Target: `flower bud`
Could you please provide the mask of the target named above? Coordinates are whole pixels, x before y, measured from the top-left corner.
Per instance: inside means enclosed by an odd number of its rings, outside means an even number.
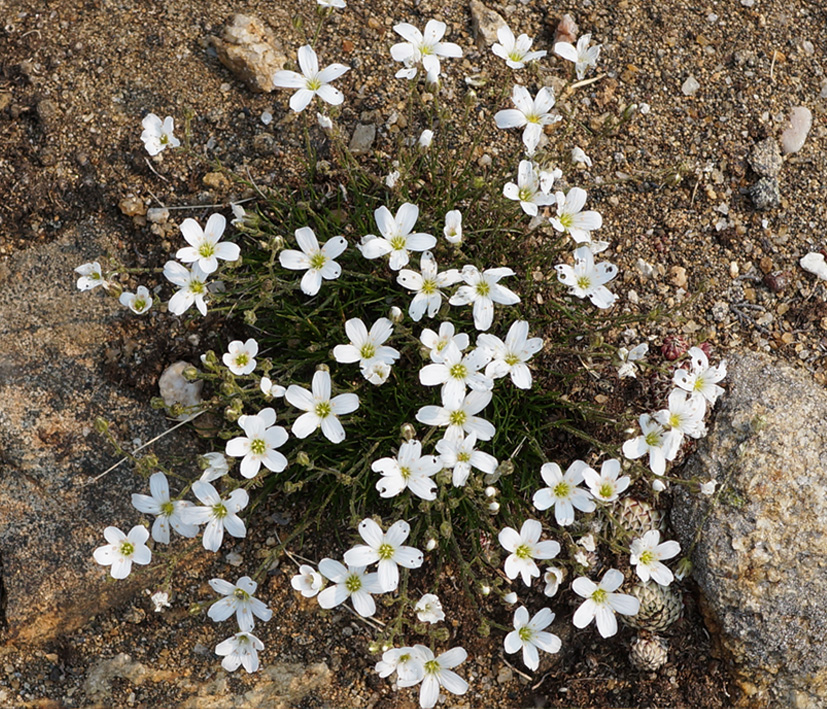
[[[303,451],[299,451],[296,456],[296,463],[304,467],[311,467],[311,461],[307,453]]]
[[[500,510],[500,506],[499,502],[495,501],[488,505],[488,509],[492,514],[496,514]]]
[[[257,320],[257,316],[254,310],[246,310],[244,313],[244,317],[243,319],[246,325],[254,326]]]
[[[486,497],[492,497],[496,496],[498,492],[496,488],[492,486],[489,486],[485,488],[484,493]]]
[[[503,596],[503,600],[507,605],[512,605],[518,601],[518,597],[516,593],[512,591],[508,593]]]
[[[104,434],[108,431],[109,427],[109,423],[104,419],[100,417],[97,417],[94,422],[94,428],[96,432],[100,434]]]
[[[404,423],[401,428],[401,434],[402,438],[406,441],[410,441],[414,439],[416,435],[416,431],[414,426],[409,423]]]
[[[190,366],[185,368],[183,372],[183,376],[186,380],[191,382],[199,379],[200,373],[194,366]]]
[[[667,486],[663,480],[659,479],[652,480],[652,489],[656,492],[661,492],[665,490]]]
[[[693,567],[692,561],[687,557],[682,557],[678,563],[674,574],[676,579],[682,580],[691,574]]]
[[[402,310],[396,306],[392,306],[389,315],[392,322],[397,324],[401,322],[404,318],[404,314]]]
[[[435,549],[437,545],[437,540],[433,538],[429,538],[425,546],[426,551],[431,551]]]
[[[443,538],[448,538],[452,536],[453,532],[452,525],[447,521],[443,521],[440,526],[440,533]]]
[[[480,592],[483,596],[487,596],[489,595],[491,591],[491,587],[487,585],[482,585],[480,588]]]

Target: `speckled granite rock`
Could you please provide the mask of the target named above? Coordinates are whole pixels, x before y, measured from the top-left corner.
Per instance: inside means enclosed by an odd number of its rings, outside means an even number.
[[[695,574],[713,630],[736,664],[749,707],[817,708],[827,706],[827,539],[827,394],[808,374],[760,354],[747,352],[728,358],[728,387],[711,431],[687,464],[686,477],[717,478],[723,490],[710,511],[710,498],[679,491],[672,513],[674,527],[685,549],[690,546],[698,524],[704,524],[703,533],[693,555]]]

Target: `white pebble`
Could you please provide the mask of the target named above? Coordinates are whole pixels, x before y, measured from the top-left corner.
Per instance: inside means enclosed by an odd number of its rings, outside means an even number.
[[[799,106],[792,109],[789,117],[787,126],[781,136],[781,145],[783,154],[789,154],[797,152],[802,148],[812,126],[812,114],[810,110],[803,106]]]
[[[690,75],[682,85],[681,90],[684,95],[689,96],[693,96],[697,92],[700,87],[699,83],[694,76]]]
[[[815,275],[822,280],[827,280],[827,265],[824,254],[812,252],[801,258],[799,262],[801,267],[805,270]]]
[[[270,112],[265,110],[261,115],[260,120],[265,126],[270,124],[273,120],[273,116]]]

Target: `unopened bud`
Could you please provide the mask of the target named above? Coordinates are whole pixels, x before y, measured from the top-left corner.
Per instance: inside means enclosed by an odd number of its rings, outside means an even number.
[[[496,501],[494,501],[488,505],[488,509],[492,514],[496,514],[500,509],[500,503]]]
[[[482,585],[480,589],[480,593],[484,596],[488,596],[489,595],[491,591],[491,587],[487,585]]]
[[[94,420],[94,428],[97,433],[102,434],[106,433],[109,428],[109,423],[104,419],[99,417]]]
[[[389,315],[392,322],[397,324],[401,322],[404,317],[404,313],[400,308],[396,306],[392,306]]]
[[[303,451],[299,451],[296,456],[296,462],[300,465],[304,467],[311,467],[311,461],[307,453]]]
[[[503,596],[503,600],[507,605],[512,605],[518,601],[517,593],[512,591],[508,593]]]
[[[489,486],[485,488],[484,493],[487,497],[492,497],[496,496],[498,492],[496,488],[492,486]]]
[[[437,545],[437,541],[433,538],[429,538],[425,546],[426,551],[431,551],[435,549]]]
[[[416,435],[416,431],[414,426],[410,423],[406,423],[401,426],[401,434],[402,438],[406,441],[410,441],[414,439]]]
[[[257,320],[257,316],[254,310],[247,310],[244,314],[244,323],[251,326],[255,324]]]
[[[193,366],[189,366],[183,370],[183,375],[186,380],[191,382],[195,381],[199,378],[200,374],[197,368]]]
[[[674,574],[676,579],[682,580],[692,573],[693,565],[689,557],[682,557],[678,563]]]

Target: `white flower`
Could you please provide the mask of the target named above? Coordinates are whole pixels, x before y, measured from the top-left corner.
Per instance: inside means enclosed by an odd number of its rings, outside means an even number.
[[[321,574],[335,584],[326,588],[318,594],[318,603],[322,608],[329,609],[339,605],[350,597],[355,612],[364,617],[369,617],[375,614],[376,606],[371,594],[383,592],[377,573],[366,573],[363,567],[346,567],[339,562],[328,558],[320,560],[319,567]]]
[[[445,614],[438,597],[435,594],[425,593],[415,605],[418,621],[432,624],[445,620]]]
[[[346,8],[346,4],[345,0],[316,0],[318,5],[322,7],[329,8],[337,8],[342,9]]]
[[[682,441],[684,435],[697,439],[707,434],[703,421],[707,402],[703,396],[692,396],[687,392],[681,389],[673,389],[668,398],[668,408],[655,412],[654,417],[660,424],[669,429],[668,436],[679,436]]]
[[[299,567],[299,573],[291,578],[291,586],[296,590],[301,592],[302,596],[308,598],[315,597],[322,588],[324,584],[324,580],[321,574],[309,565],[304,564]]]
[[[202,315],[206,317],[207,309],[205,298],[207,294],[206,280],[208,276],[201,268],[198,263],[194,263],[192,271],[175,261],[169,261],[164,266],[163,275],[171,282],[179,287],[179,291],[173,295],[168,304],[169,311],[176,315],[181,315],[194,304]]]
[[[517,84],[513,87],[512,100],[516,109],[505,109],[496,113],[494,118],[498,128],[504,129],[524,127],[522,140],[529,155],[534,153],[540,142],[544,126],[560,121],[562,116],[550,112],[555,103],[554,91],[548,87],[541,88],[533,100],[525,86]]]
[[[404,686],[412,686],[422,681],[425,673],[423,656],[414,647],[402,647],[398,648],[392,648],[384,652],[381,660],[375,666],[375,671],[383,678],[396,672],[400,682],[405,682]]]
[[[425,251],[422,255],[420,262],[421,273],[407,269],[400,270],[396,281],[404,287],[416,293],[409,307],[408,313],[415,322],[421,320],[427,309],[428,317],[435,317],[442,303],[443,295],[441,289],[454,285],[462,279],[459,270],[453,269],[439,273],[435,259],[430,251]]]
[[[290,404],[299,409],[306,412],[293,422],[292,431],[295,436],[302,439],[307,437],[320,427],[324,435],[334,443],[339,443],[345,439],[345,431],[337,416],[354,412],[359,406],[358,395],[351,393],[341,394],[331,399],[331,379],[328,371],[318,369],[314,374],[311,386],[312,392],[293,384],[287,389],[285,397]]]
[[[109,282],[102,277],[101,266],[99,262],[95,262],[87,263],[75,268],[74,272],[80,275],[77,281],[76,287],[81,291],[89,290],[98,286],[103,286],[108,289]]]
[[[503,189],[503,195],[508,199],[521,202],[519,203],[524,212],[530,216],[537,216],[539,211],[538,207],[550,205],[555,202],[555,197],[546,193],[541,187],[541,177],[537,167],[534,163],[528,160],[522,160],[518,169],[518,183],[508,182]],[[553,183],[553,173],[550,173],[551,177]]]
[[[264,649],[263,643],[256,637],[249,633],[242,631],[219,643],[215,649],[216,655],[223,656],[222,667],[229,672],[235,671],[241,664],[248,673],[256,672],[259,666],[259,661],[257,652]]]
[[[317,122],[319,126],[324,130],[331,130],[333,127],[333,123],[331,119],[327,116],[320,114],[322,113],[317,112]]]
[[[424,559],[422,552],[412,547],[402,545],[410,533],[410,525],[403,520],[399,520],[390,527],[387,532],[383,532],[380,526],[372,519],[366,518],[359,524],[359,532],[366,545],[357,545],[344,553],[344,561],[350,567],[365,567],[378,561],[378,579],[383,592],[392,592],[398,587],[399,577],[398,565],[411,569],[420,567]]]
[[[515,629],[508,634],[504,641],[504,650],[511,655],[521,649],[525,666],[532,670],[537,670],[539,666],[539,659],[538,648],[550,653],[557,653],[560,649],[562,644],[559,637],[544,630],[554,619],[555,615],[549,608],[543,608],[529,620],[529,611],[523,605],[514,612],[513,624]]]
[[[391,366],[387,363],[378,359],[372,361],[361,367],[361,374],[367,381],[376,386],[380,386],[386,382],[390,375],[391,371]]]
[[[438,333],[430,329],[424,329],[421,334],[420,340],[424,346],[428,349],[430,358],[434,362],[439,362],[443,361],[443,354],[448,346],[452,343],[461,351],[465,350],[469,345],[469,338],[467,334],[463,333],[459,333],[455,334],[455,329],[453,324],[449,322],[442,322]]]
[[[638,613],[641,603],[633,596],[614,592],[622,585],[624,578],[622,573],[615,569],[609,569],[604,575],[599,585],[585,577],[579,577],[572,582],[572,590],[586,599],[574,613],[573,622],[577,628],[585,628],[595,619],[600,634],[604,639],[615,635],[617,631],[617,624],[615,613],[632,616]]]
[[[549,221],[557,231],[569,234],[576,243],[590,243],[592,239],[590,232],[602,227],[602,216],[596,211],[582,211],[587,198],[587,192],[581,188],[575,187],[569,190],[568,194],[559,191],[554,194],[557,204],[557,217],[550,217]]]
[[[682,437],[667,434],[662,426],[648,414],[644,413],[639,417],[639,425],[641,429],[641,435],[624,443],[622,449],[624,456],[629,459],[637,459],[648,453],[649,457],[649,466],[653,473],[660,476],[664,474],[666,461],[673,461],[679,449]]]
[[[434,134],[433,130],[425,129],[420,136],[418,143],[419,147],[424,150],[430,148],[433,138]]]
[[[127,535],[114,526],[105,527],[104,536],[108,544],[95,549],[93,556],[97,563],[104,566],[111,566],[110,575],[116,579],[124,579],[131,573],[132,562],[143,565],[151,563],[151,551],[145,543],[149,537],[149,531],[141,525],[135,525]]]
[[[144,129],[140,137],[143,142],[148,153],[152,156],[157,155],[168,146],[174,148],[180,146],[180,141],[173,136],[174,124],[174,120],[171,116],[167,116],[163,122],[155,113],[149,113],[142,121],[142,125]]]
[[[241,458],[240,471],[243,477],[250,479],[257,475],[262,464],[268,469],[274,472],[282,472],[287,466],[288,462],[284,455],[275,450],[284,444],[288,439],[288,434],[283,427],[274,425],[276,421],[276,412],[270,407],[261,410],[257,415],[241,415],[237,422],[247,435],[233,438],[226,443],[225,452],[228,456]]]
[[[557,592],[565,574],[564,570],[558,567],[548,567],[543,576],[543,580],[546,584],[544,590],[544,594],[549,597],[553,597]]]
[[[421,709],[432,709],[436,704],[439,698],[440,686],[453,694],[462,695],[466,693],[469,687],[468,683],[451,669],[465,661],[467,654],[463,648],[457,647],[443,653],[435,658],[433,652],[427,647],[416,644],[415,648],[421,655],[424,663],[425,675],[420,690],[419,700]],[[399,679],[399,686],[412,686],[415,682]]]
[[[245,576],[238,579],[235,585],[218,578],[211,579],[209,583],[213,590],[224,597],[211,605],[207,615],[215,622],[222,622],[235,613],[239,629],[244,632],[251,632],[255,626],[254,616],[267,623],[272,617],[272,612],[265,603],[253,596],[258,586],[250,577]]]
[[[532,382],[531,373],[526,363],[534,354],[542,349],[543,343],[542,338],[535,338],[527,339],[529,326],[527,322],[519,320],[512,324],[504,342],[495,336],[484,333],[478,336],[477,345],[486,349],[490,352],[492,360],[487,366],[485,372],[486,376],[495,379],[510,375],[515,386],[522,389],[530,389]]]
[[[505,559],[504,569],[508,579],[514,579],[520,574],[525,585],[530,587],[533,577],[540,577],[540,571],[534,559],[550,559],[556,557],[560,551],[560,544],[553,540],[539,541],[542,531],[542,526],[539,521],[529,519],[524,522],[519,533],[511,527],[506,527],[499,532],[498,538],[500,543],[511,554]]]
[[[636,569],[637,575],[643,582],[647,582],[651,579],[662,586],[668,586],[674,579],[672,571],[662,563],[662,560],[672,558],[681,552],[679,542],[669,540],[660,544],[660,533],[657,529],[647,531],[643,536],[632,541],[631,545],[630,562]]]
[[[226,227],[226,221],[223,215],[217,213],[210,216],[206,226],[203,230],[195,219],[188,218],[183,221],[179,228],[186,241],[190,246],[179,249],[176,253],[176,257],[185,263],[195,263],[203,273],[209,275],[218,269],[218,259],[229,261],[236,261],[240,256],[240,247],[236,244],[229,242],[219,242]]]
[[[282,267],[292,270],[306,270],[300,285],[302,292],[310,296],[316,295],[319,291],[323,280],[332,280],[338,278],[341,274],[341,266],[333,260],[347,249],[347,240],[341,236],[336,236],[330,239],[320,247],[314,232],[308,227],[303,227],[295,230],[295,236],[301,251],[293,250],[284,250],[279,253],[279,261]]]
[[[491,455],[475,449],[477,438],[476,433],[471,433],[463,439],[454,439],[444,438],[437,442],[436,449],[440,454],[440,461],[443,467],[452,471],[452,482],[455,487],[464,486],[469,478],[472,466],[487,474],[493,474],[498,464],[497,459]]]
[[[554,52],[563,58],[574,63],[578,80],[582,80],[589,66],[596,66],[602,45],[598,45],[590,48],[591,34],[585,34],[578,39],[576,47],[570,43],[564,42],[557,42],[554,46]]]
[[[630,350],[624,347],[620,347],[617,353],[620,364],[617,369],[619,378],[629,377],[636,378],[637,365],[635,363],[645,357],[649,349],[648,343],[644,342],[634,347]]]
[[[391,48],[391,56],[396,61],[402,62],[406,67],[396,73],[396,77],[412,79],[417,75],[417,65],[421,65],[426,73],[426,80],[431,83],[437,82],[441,71],[440,58],[462,57],[462,50],[457,44],[441,41],[447,28],[445,23],[435,20],[429,20],[425,26],[424,35],[415,27],[407,23],[400,23],[394,26],[394,31],[404,38],[406,42],[394,44]]]
[[[151,496],[140,494],[132,494],[132,505],[142,513],[157,515],[152,527],[152,538],[159,543],[168,544],[170,540],[170,527],[183,536],[189,538],[195,537],[198,532],[198,527],[184,521],[183,511],[192,504],[183,500],[171,501],[167,479],[164,473],[157,472],[150,476],[149,481]]]
[[[717,483],[716,479],[711,479],[708,481],[700,484],[700,492],[705,495],[709,496],[714,494],[716,489]]]
[[[130,309],[134,313],[140,315],[147,312],[152,308],[153,300],[148,290],[144,285],[139,285],[136,293],[126,292],[120,293],[119,302]]]
[[[578,164],[582,164],[591,167],[592,165],[592,161],[590,157],[579,147],[574,147],[571,152],[571,158],[573,163]]]
[[[343,94],[337,89],[331,86],[330,82],[340,77],[350,68],[337,62],[320,71],[316,53],[309,44],[298,48],[298,60],[302,73],[284,70],[276,72],[273,77],[274,87],[297,89],[289,101],[290,108],[295,112],[300,112],[306,108],[315,95],[331,105],[340,105],[344,99]]]
[[[376,488],[380,493],[380,497],[392,497],[397,495],[407,488],[414,494],[425,500],[436,500],[436,484],[431,478],[442,469],[442,465],[434,455],[422,456],[422,447],[420,441],[413,440],[402,442],[396,458],[387,457],[372,462],[371,469],[375,472],[380,472],[383,477],[376,483]]]
[[[458,244],[462,242],[463,235],[462,230],[462,213],[458,210],[452,210],[446,213],[445,218],[444,234],[446,241],[452,244]]]
[[[530,51],[533,41],[527,34],[521,34],[517,39],[511,30],[507,25],[503,25],[496,31],[499,42],[493,44],[492,51],[495,55],[505,60],[508,66],[513,69],[521,69],[527,63],[547,56],[547,51]]]
[[[200,480],[193,483],[192,488],[193,493],[204,505],[185,508],[183,518],[186,523],[199,525],[206,523],[203,535],[202,543],[205,549],[215,552],[220,548],[225,530],[232,536],[238,538],[246,538],[246,526],[237,513],[247,505],[249,500],[248,494],[244,489],[238,488],[232,491],[228,498],[222,499],[212,484]]]
[[[379,361],[391,365],[400,357],[399,351],[384,344],[393,333],[393,324],[388,318],[380,318],[371,326],[370,333],[361,319],[353,318],[346,321],[345,328],[346,333],[350,340],[347,345],[337,345],[333,350],[333,354],[336,361],[342,363],[353,363],[358,361],[361,367],[367,367],[375,361]]]
[[[539,490],[533,495],[533,504],[539,510],[545,510],[553,505],[555,510],[555,521],[562,526],[569,526],[575,521],[574,508],[587,513],[594,511],[596,505],[587,492],[578,486],[584,479],[584,469],[590,469],[584,461],[577,460],[572,463],[564,475],[557,463],[546,463],[541,468],[541,477],[550,486]]]
[[[474,325],[479,330],[488,330],[493,321],[494,309],[494,303],[506,305],[512,305],[520,302],[520,298],[512,291],[498,282],[504,277],[515,275],[512,269],[505,267],[488,269],[481,273],[475,266],[467,265],[461,271],[462,277],[467,285],[460,286],[448,302],[452,305],[462,305],[473,304]]]
[[[575,250],[574,255],[575,263],[573,267],[566,264],[554,266],[558,273],[558,279],[565,285],[569,286],[569,293],[582,299],[588,297],[595,306],[602,309],[609,308],[615,301],[617,297],[604,286],[617,276],[617,266],[608,262],[602,262],[595,265],[593,253],[588,246],[582,246]]]
[[[688,352],[691,364],[691,371],[680,368],[676,369],[672,381],[679,387],[695,395],[699,395],[712,406],[720,395],[724,393],[724,389],[716,384],[726,376],[726,360],[722,360],[717,367],[710,367],[706,353],[700,347],[691,347]]]
[[[167,592],[162,591],[158,591],[149,596],[154,606],[154,612],[162,612],[166,607],[171,607],[169,595]]]
[[[211,482],[223,476],[229,472],[229,466],[227,460],[223,454],[219,452],[211,452],[200,456],[206,464],[200,479],[205,482]]]
[[[476,433],[478,440],[487,441],[492,439],[497,429],[488,421],[475,415],[481,411],[490,403],[492,396],[491,391],[472,391],[457,405],[451,405],[444,402],[442,406],[425,406],[420,408],[416,415],[416,420],[431,426],[447,426],[445,437],[452,440],[458,440],[467,434]]]
[[[620,460],[610,459],[603,462],[600,474],[591,468],[583,469],[583,475],[592,495],[595,499],[606,503],[615,501],[619,495],[629,487],[631,481],[629,476],[618,477],[621,470]]]
[[[232,373],[239,376],[250,374],[255,369],[256,365],[255,355],[258,353],[258,344],[255,339],[249,338],[244,344],[239,340],[235,340],[229,343],[227,353],[223,354],[222,360]]]
[[[267,376],[261,378],[260,383],[260,389],[267,399],[276,398],[280,398],[284,396],[286,392],[285,388],[273,382]]]
[[[419,373],[420,382],[426,386],[442,385],[441,395],[443,406],[455,408],[460,405],[466,393],[466,386],[475,391],[490,391],[493,387],[493,380],[479,371],[490,361],[490,354],[483,348],[477,348],[464,356],[453,342],[442,353],[442,362],[428,364],[421,369]]]
[[[382,237],[369,234],[364,237],[359,248],[365,258],[374,259],[390,253],[389,265],[392,270],[399,270],[409,263],[409,251],[425,251],[435,246],[437,240],[432,235],[421,233],[411,233],[418,218],[419,208],[411,203],[404,203],[397,211],[396,217],[392,216],[387,207],[381,206],[373,214]]]
[[[400,178],[401,174],[399,170],[392,170],[385,178],[385,183],[388,189],[394,189]]]

